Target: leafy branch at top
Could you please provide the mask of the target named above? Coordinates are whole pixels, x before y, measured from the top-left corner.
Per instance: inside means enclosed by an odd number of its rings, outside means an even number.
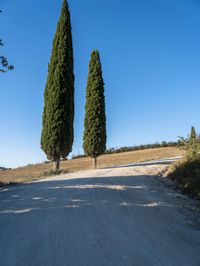
[[[14,66],[10,65],[8,62],[6,57],[1,55],[0,56],[0,72],[6,73],[5,72],[15,69],[14,68]],[[0,39],[0,47],[4,45],[2,39]],[[1,13],[2,13],[1,9],[0,12]]]

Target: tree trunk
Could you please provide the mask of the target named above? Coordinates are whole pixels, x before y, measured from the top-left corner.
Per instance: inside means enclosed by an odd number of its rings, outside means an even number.
[[[60,159],[57,159],[53,161],[53,171],[58,172],[60,168]]]
[[[95,156],[93,159],[93,169],[96,169],[97,167],[97,158]]]

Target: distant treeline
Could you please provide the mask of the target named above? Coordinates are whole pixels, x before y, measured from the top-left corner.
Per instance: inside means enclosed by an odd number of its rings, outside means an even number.
[[[180,141],[176,142],[168,142],[164,141],[160,143],[159,142],[152,144],[148,144],[133,146],[126,146],[118,148],[111,148],[106,150],[104,154],[112,154],[126,152],[131,151],[135,151],[149,149],[165,147],[176,147],[181,145]],[[72,159],[84,158],[87,157],[86,155],[82,154],[80,155],[74,155],[73,154]]]
[[[0,171],[4,171],[12,169],[11,168],[0,167]]]

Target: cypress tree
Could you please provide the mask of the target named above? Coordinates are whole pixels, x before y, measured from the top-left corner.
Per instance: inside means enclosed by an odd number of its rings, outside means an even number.
[[[195,128],[192,125],[191,130],[191,132],[189,138],[188,137],[188,142],[186,148],[187,153],[186,154],[188,159],[191,160],[196,159],[199,154],[200,146],[200,142],[198,137],[197,136]]]
[[[189,140],[192,144],[196,139],[197,137],[195,128],[194,127],[193,125],[191,128],[191,131]]]
[[[74,134],[73,126],[74,116],[74,92],[73,51],[71,27],[71,23],[70,14],[67,1],[64,0],[59,21],[57,25],[57,29],[54,37],[52,53],[48,69],[48,74],[44,96],[43,126],[41,137],[41,147],[46,154],[49,160],[53,161],[54,166],[54,170],[58,171],[59,169],[61,158],[66,158],[72,149]]]
[[[105,106],[104,87],[104,83],[102,75],[102,70],[99,52],[95,50],[92,52],[89,67],[89,72],[87,84],[86,95],[85,115],[84,128],[83,146],[85,154],[86,154],[93,158],[93,167],[96,168],[97,162],[97,157],[102,154],[103,154],[106,149],[106,121]]]

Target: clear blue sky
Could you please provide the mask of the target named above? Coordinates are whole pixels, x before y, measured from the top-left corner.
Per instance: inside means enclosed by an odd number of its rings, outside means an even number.
[[[85,97],[85,92],[90,54],[93,49],[99,49],[103,67],[106,99],[108,147],[151,143],[164,140],[177,140],[177,136],[186,136],[192,124],[200,131],[200,1],[196,0],[86,0],[69,0],[72,20],[76,82],[75,86],[76,90],[75,139],[73,150],[73,154],[82,153],[82,143]],[[0,7],[3,11],[0,17],[1,28],[0,37],[5,41],[5,46],[1,51],[15,67],[15,71],[5,74],[0,74],[0,113],[1,117],[0,130],[0,166],[14,167],[22,165],[44,161],[46,157],[40,148],[41,118],[43,110],[43,96],[52,44],[57,22],[59,17],[62,0],[51,1],[47,0],[1,0]]]

